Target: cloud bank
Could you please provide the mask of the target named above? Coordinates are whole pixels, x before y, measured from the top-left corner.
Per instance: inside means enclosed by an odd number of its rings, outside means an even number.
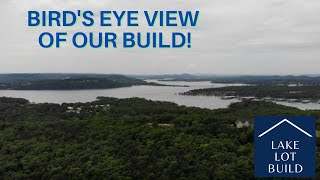
[[[146,74],[181,73],[247,74],[303,74],[320,73],[320,22],[320,1],[316,0],[243,0],[239,1],[229,0],[183,0],[168,1],[158,0],[139,0],[135,1],[123,0],[102,1],[98,0],[30,0],[26,1],[18,0],[6,0],[0,3],[0,17],[3,25],[0,29],[1,35],[0,73],[23,72],[80,72],[103,73]],[[93,11],[108,10],[201,10],[199,25],[196,29],[192,29],[193,35],[192,49],[94,49],[77,49],[70,47],[66,47],[59,49],[41,49],[38,44],[37,39],[40,32],[47,30],[52,32],[64,30],[60,28],[27,28],[27,10],[76,10],[78,9],[84,10],[89,9]],[[107,30],[104,28],[96,27],[90,31],[98,32]],[[114,27],[110,30],[122,32],[127,29]],[[155,30],[167,32],[171,29],[157,27]],[[82,27],[74,27],[67,31],[80,31]],[[147,32],[151,29],[141,27],[138,31]]]

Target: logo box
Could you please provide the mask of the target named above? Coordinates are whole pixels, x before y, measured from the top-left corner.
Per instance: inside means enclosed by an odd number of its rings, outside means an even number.
[[[303,116],[256,116],[254,123],[254,173],[256,177],[316,177],[316,121],[315,117]]]

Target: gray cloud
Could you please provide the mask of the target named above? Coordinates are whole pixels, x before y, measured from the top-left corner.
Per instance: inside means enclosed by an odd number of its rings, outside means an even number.
[[[140,74],[169,73],[196,73],[251,74],[288,74],[319,73],[320,63],[319,59],[320,51],[320,0],[245,0],[237,1],[233,0],[173,1],[147,1],[141,0],[137,1],[121,0],[114,1],[86,0],[77,1],[71,0],[31,0],[27,1],[17,0],[6,0],[1,2],[0,11],[2,25],[0,29],[1,37],[0,73],[19,72],[82,72]],[[192,49],[101,49],[77,49],[70,47],[66,47],[59,49],[42,49],[38,47],[37,40],[39,32],[48,30],[53,31],[66,30],[70,32],[88,30],[81,27],[65,28],[27,28],[27,11],[32,9],[43,10],[53,9],[58,10],[68,10],[87,9],[95,11],[106,10],[201,10],[199,27],[192,29],[163,28],[157,27],[150,29],[144,25],[137,29],[130,29],[130,31],[162,31],[166,32],[191,30],[193,34]],[[123,32],[129,29],[114,27],[109,29],[96,27],[89,30],[96,32],[112,31]]]

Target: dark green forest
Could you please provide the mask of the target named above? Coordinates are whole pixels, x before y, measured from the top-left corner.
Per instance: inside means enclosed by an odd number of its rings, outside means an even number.
[[[126,76],[118,74],[102,74],[72,73],[17,73],[15,74],[0,74],[0,82],[5,83],[25,83],[33,81],[49,80],[70,79],[92,78],[99,78],[103,79],[105,78],[117,80],[126,81],[136,79],[134,78],[129,78]]]
[[[149,83],[142,80],[121,75],[114,75],[92,74],[6,74],[0,74],[0,89],[11,90],[69,90],[92,89],[104,89],[124,87],[128,87],[136,85],[160,85],[155,83]]]
[[[235,96],[246,97],[267,98],[265,97],[272,98],[279,98],[290,99],[305,100],[320,101],[320,86],[288,86],[282,85],[284,86],[261,85],[253,85],[251,86],[233,86],[217,88],[196,89],[181,93],[181,95],[191,95],[195,96],[199,95],[210,96]]]
[[[89,103],[59,104],[33,104],[23,99],[6,98],[2,97],[0,103],[0,179],[202,179],[254,179],[253,172],[253,127],[237,129],[234,124],[237,119],[252,118],[256,115],[315,115],[318,120],[320,111],[305,111],[268,102],[258,101],[247,101],[231,104],[229,108],[212,110],[181,106],[172,103],[152,101],[138,98],[122,99],[100,97],[95,101]],[[320,157],[318,149],[317,159],[319,163]],[[320,129],[318,121],[316,129]],[[318,172],[320,172],[320,166],[318,162]],[[319,138],[316,144],[320,145]]]

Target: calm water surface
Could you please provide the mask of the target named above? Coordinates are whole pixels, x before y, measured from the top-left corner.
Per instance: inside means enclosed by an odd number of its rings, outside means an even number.
[[[0,97],[2,96],[22,98],[28,99],[32,102],[41,103],[45,102],[54,103],[60,103],[67,102],[71,103],[80,102],[89,102],[95,100],[99,96],[104,96],[120,98],[124,98],[137,97],[149,99],[151,100],[168,101],[174,102],[180,105],[191,106],[213,109],[220,108],[225,108],[231,103],[240,101],[236,99],[227,100],[223,100],[219,97],[211,96],[182,96],[177,94],[180,92],[184,92],[192,89],[205,88],[216,87],[220,87],[234,85],[240,85],[238,84],[218,84],[212,83],[208,81],[200,82],[185,82],[175,81],[159,82],[155,80],[149,80],[149,82],[154,82],[172,85],[187,85],[191,87],[180,87],[158,86],[137,86],[121,88],[100,90],[89,90],[45,91],[27,91],[5,90],[0,90]],[[320,109],[320,104],[314,103],[302,104],[304,103],[295,103],[277,102],[277,103],[300,108],[301,109]]]

